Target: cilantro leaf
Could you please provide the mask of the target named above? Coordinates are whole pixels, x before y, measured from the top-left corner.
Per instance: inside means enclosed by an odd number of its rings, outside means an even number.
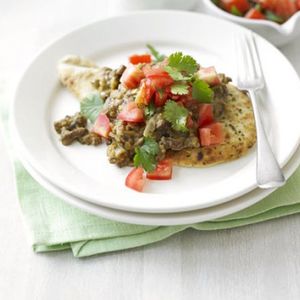
[[[80,104],[80,111],[84,117],[85,116],[88,119],[93,123],[94,123],[103,107],[104,103],[103,99],[97,94],[96,93],[88,96],[83,99]]]
[[[200,101],[198,102],[208,103],[212,102],[213,96],[213,91],[205,81],[198,79],[194,81],[192,87],[192,95],[193,99]]]
[[[234,5],[231,7],[230,13],[231,11],[231,14],[238,16],[242,16],[242,14],[238,8]]]
[[[144,111],[145,116],[148,118],[152,117],[154,114],[156,110],[156,108],[152,100],[145,108]]]
[[[195,73],[198,67],[197,63],[195,59],[188,55],[183,55],[183,53],[181,52],[175,52],[168,57],[168,66],[172,67],[176,69],[181,72],[187,72],[185,73],[191,74]]]
[[[188,114],[188,110],[184,107],[179,105],[174,101],[168,100],[164,107],[163,116],[166,120],[170,122],[174,130],[185,132],[188,130],[186,126]]]
[[[157,156],[159,152],[159,147],[157,142],[153,139],[149,138],[145,138],[144,140],[144,144],[140,147],[135,148],[134,165],[135,167],[142,166],[145,171],[147,172],[151,172],[155,170],[157,163]]]
[[[153,57],[155,58],[156,62],[160,62],[164,60],[166,56],[162,54],[159,53],[152,45],[148,44],[146,45],[147,47],[150,51]]]
[[[189,86],[185,83],[179,82],[177,82],[171,85],[171,90],[172,94],[179,95],[185,95],[189,93]]]
[[[174,68],[169,66],[165,66],[165,71],[167,71],[172,78],[173,80],[177,81],[186,80],[190,80],[192,76],[184,76],[181,72]]]

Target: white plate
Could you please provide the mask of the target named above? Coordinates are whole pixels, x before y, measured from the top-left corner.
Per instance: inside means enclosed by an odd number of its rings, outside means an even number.
[[[208,208],[184,212],[170,213],[141,213],[118,210],[90,203],[68,193],[60,189],[51,183],[40,174],[26,161],[20,156],[20,160],[32,177],[45,188],[58,197],[66,202],[87,212],[109,219],[121,222],[145,225],[176,225],[191,224],[211,220],[225,216],[246,208],[256,203],[267,196],[274,191],[274,189],[264,190],[257,188],[250,192],[240,197],[222,204]],[[284,168],[284,173],[288,178],[299,167],[300,161],[300,146],[299,148]]]
[[[166,182],[149,182],[145,192],[141,194],[125,188],[124,181],[129,168],[120,169],[108,163],[104,146],[97,148],[75,145],[71,147],[65,147],[60,144],[53,128],[53,121],[79,110],[79,105],[72,95],[60,86],[57,78],[56,67],[57,61],[67,53],[73,53],[94,58],[102,65],[117,66],[126,61],[128,54],[145,51],[145,43],[151,43],[163,52],[168,53],[177,50],[181,50],[192,55],[203,65],[216,65],[218,70],[232,76],[235,62],[235,57],[231,43],[232,36],[237,33],[245,33],[246,29],[222,20],[195,13],[164,11],[149,11],[121,16],[100,21],[81,28],[61,38],[44,49],[29,66],[22,78],[17,90],[13,107],[13,120],[24,157],[31,165],[50,182],[68,193],[102,206],[131,211],[150,212],[174,212],[191,210],[220,204],[248,192],[256,187],[254,151],[245,157],[232,162],[205,169],[174,168],[174,180]],[[281,166],[285,165],[299,144],[300,122],[297,123],[300,106],[300,82],[293,68],[282,54],[265,40],[257,36],[258,45],[268,88],[265,92],[266,99],[261,106],[261,110],[272,146]]]

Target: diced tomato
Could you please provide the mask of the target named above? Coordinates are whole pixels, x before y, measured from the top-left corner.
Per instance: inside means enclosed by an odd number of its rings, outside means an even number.
[[[199,129],[199,134],[200,142],[201,146],[208,146],[213,145],[220,144],[224,142],[224,138],[223,127],[221,123],[217,122],[211,124]]]
[[[220,2],[221,7],[222,7],[227,11],[231,13],[232,12],[234,8],[238,10],[241,14],[243,14],[250,9],[250,5],[248,1],[249,0],[221,0]]]
[[[249,19],[265,19],[265,17],[263,13],[257,9],[253,8],[252,8],[246,13],[245,17]]]
[[[124,106],[122,111],[118,114],[117,118],[120,120],[122,120],[128,122],[132,122],[137,123],[144,122],[144,114],[143,110],[139,108],[135,102],[130,102],[126,105]]]
[[[211,86],[217,85],[221,82],[219,77],[216,71],[215,67],[211,66],[212,67],[206,67],[208,68],[201,67],[197,74],[199,78],[200,79],[204,81]]]
[[[140,67],[132,64],[129,64],[124,72],[121,77],[120,82],[123,83],[124,86],[129,89],[133,89],[138,87],[141,81],[145,76],[143,72]]]
[[[141,81],[140,89],[135,99],[135,102],[139,105],[148,105],[150,102],[151,98],[155,91],[155,90],[151,83],[151,80],[147,78],[146,78]]]
[[[188,128],[193,128],[194,126],[194,122],[191,116],[192,115],[188,115],[186,124]]]
[[[146,181],[144,174],[144,170],[140,167],[136,168],[133,168],[129,173],[126,178],[125,183],[126,186],[130,188],[139,192],[142,192]]]
[[[213,112],[213,106],[210,104],[202,104],[200,107],[199,112],[199,116],[198,123],[199,127],[202,127],[211,123],[214,121]]]
[[[166,102],[168,98],[168,92],[165,90],[159,90],[155,92],[155,94],[154,103],[156,107],[160,107],[164,105]]]
[[[271,11],[277,15],[284,18],[285,19],[287,19],[294,14],[297,10],[297,5],[295,0],[258,0],[258,4],[259,2],[263,8]]]
[[[170,85],[175,81],[170,77],[171,76],[167,73],[165,74],[157,75],[153,75],[146,77],[149,78],[151,81],[152,86],[156,89],[161,89]]]
[[[146,77],[150,79],[152,84],[155,89],[160,89],[168,86],[172,84],[174,81],[168,73],[160,66],[153,66],[147,65],[143,67],[143,71]]]
[[[151,63],[152,59],[151,60],[151,55],[147,54],[143,54],[141,55],[133,55],[129,57],[129,62],[133,64],[146,63]]]
[[[93,126],[92,131],[103,137],[107,138],[111,130],[110,122],[108,118],[105,113],[100,113],[97,118]]]
[[[148,179],[155,180],[168,180],[172,178],[172,161],[168,159],[166,159],[161,161],[157,164],[157,165],[156,169],[152,172],[147,173],[146,176]]]

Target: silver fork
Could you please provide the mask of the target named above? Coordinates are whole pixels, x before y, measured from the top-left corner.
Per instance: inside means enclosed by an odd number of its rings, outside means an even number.
[[[255,39],[253,33],[249,32],[250,33],[238,35],[235,39],[235,43],[237,58],[237,84],[239,88],[248,91],[252,104],[255,120],[257,136],[256,167],[257,185],[262,188],[270,188],[282,186],[285,182],[284,176],[272,151],[266,135],[260,115],[259,108],[257,104],[257,92],[264,87],[264,80]]]

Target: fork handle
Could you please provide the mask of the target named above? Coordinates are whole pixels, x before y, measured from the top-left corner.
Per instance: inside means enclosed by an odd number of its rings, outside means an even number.
[[[256,165],[256,169],[257,183],[260,188],[272,188],[282,186],[285,182],[285,178],[274,155],[272,151],[266,135],[260,115],[259,109],[257,103],[256,95],[256,91],[252,89],[248,91],[250,96],[253,108],[255,120],[257,137]]]

